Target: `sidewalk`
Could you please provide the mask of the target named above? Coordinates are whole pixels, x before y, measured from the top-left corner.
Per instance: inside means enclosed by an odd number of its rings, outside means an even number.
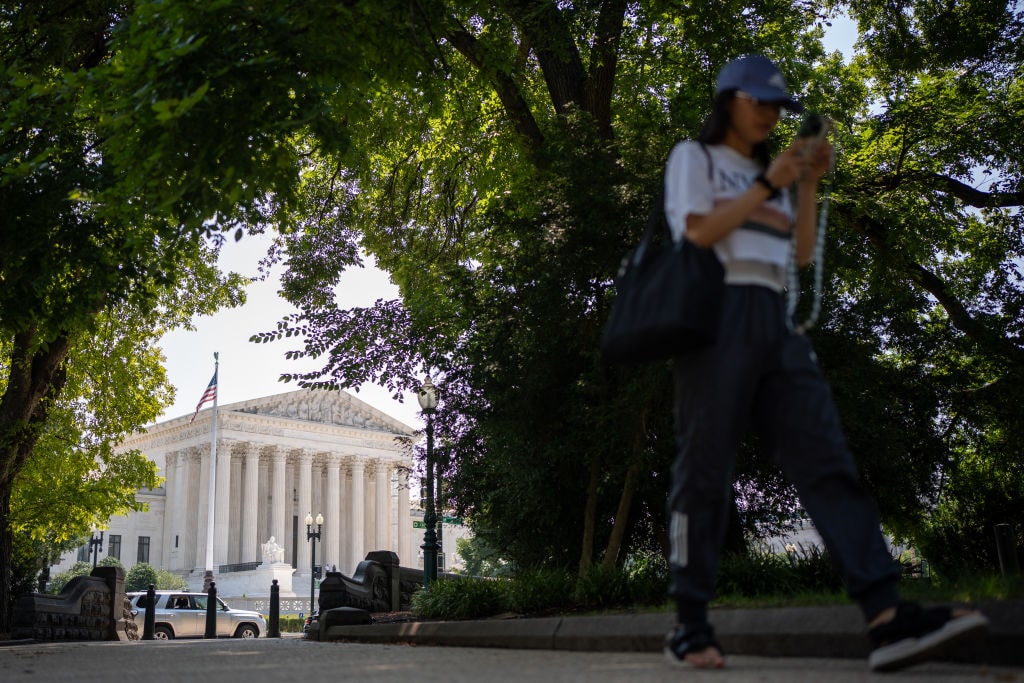
[[[315,630],[309,637],[319,640],[426,645],[623,652],[660,651],[666,633],[675,621],[672,613],[651,614],[478,620],[470,621],[387,623],[353,626],[331,625],[321,634]],[[728,654],[763,656],[790,656],[832,658],[865,658],[870,650],[859,609],[854,606],[765,609],[712,609],[710,619],[725,650]],[[1024,599],[981,603],[977,605],[991,621],[991,629],[986,642],[953,649],[946,656],[950,661],[983,662],[995,666],[1024,666]]]

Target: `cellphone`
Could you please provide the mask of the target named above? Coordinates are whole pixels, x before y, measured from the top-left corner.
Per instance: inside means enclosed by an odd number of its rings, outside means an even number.
[[[806,145],[804,153],[806,156],[812,154],[819,144],[826,136],[831,129],[831,120],[814,112],[810,112],[805,115],[802,121],[797,134],[798,139],[811,139],[811,144]]]

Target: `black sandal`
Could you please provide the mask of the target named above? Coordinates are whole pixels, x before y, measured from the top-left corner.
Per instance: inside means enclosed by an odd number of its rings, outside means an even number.
[[[695,624],[688,624],[684,626],[678,626],[666,635],[664,649],[664,653],[667,659],[674,664],[691,666],[685,662],[686,655],[700,652],[709,648],[715,648],[724,658],[724,652],[721,646],[715,638],[713,628],[709,623],[703,622]]]

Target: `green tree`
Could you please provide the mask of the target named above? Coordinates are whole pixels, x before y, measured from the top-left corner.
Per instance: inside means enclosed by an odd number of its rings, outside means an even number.
[[[457,552],[464,562],[464,569],[462,573],[470,576],[487,577],[511,577],[514,573],[514,566],[496,550],[478,537],[474,536],[467,538],[460,538],[456,540]]]
[[[258,341],[305,334],[305,346],[287,355],[328,357],[322,372],[285,376],[311,386],[353,385],[370,379],[412,389],[422,366],[443,374],[440,425],[456,456],[446,477],[456,503],[474,515],[480,536],[526,564],[622,560],[621,543],[657,538],[672,438],[665,410],[671,399],[662,368],[624,372],[603,366],[593,352],[608,303],[614,263],[635,237],[671,141],[695,134],[716,68],[738,52],[761,49],[780,60],[811,106],[836,119],[839,159],[832,196],[825,312],[815,336],[866,478],[878,494],[886,524],[900,536],[926,543],[945,506],[967,503],[955,485],[967,453],[979,451],[1001,480],[1012,480],[1020,465],[1020,423],[1005,409],[1021,399],[1020,170],[1021,18],[1007,3],[979,2],[968,11],[921,2],[849,4],[862,29],[861,55],[849,65],[821,50],[819,17],[795,7],[676,8],[608,2],[593,6],[507,3],[492,12],[475,4],[443,3],[431,17],[445,76],[436,90],[422,80],[376,89],[375,110],[361,120],[345,113],[357,159],[332,157],[306,176],[308,201],[328,218],[287,242],[293,272],[284,293],[304,309]],[[350,259],[325,256],[354,253],[352,230],[401,288],[403,299],[362,310],[336,311],[326,293]],[[779,494],[764,497],[773,504],[793,498],[774,469],[744,457],[737,475]],[[1000,515],[1020,514],[1016,489],[988,488],[1003,501]],[[974,506],[970,526],[989,539],[993,517]],[[745,510],[748,529],[766,516],[756,505]],[[983,553],[956,553],[990,565],[991,541]],[[975,186],[986,176],[994,178],[986,191]],[[778,144],[793,132],[784,125]]]
[[[820,342],[850,433],[870,483],[879,493],[883,517],[896,534],[920,544],[938,564],[994,566],[993,524],[1024,513],[1019,481],[1024,430],[1009,408],[1024,399],[1024,346],[1021,335],[1024,288],[1020,285],[1024,243],[1021,145],[1024,15],[1015,3],[985,1],[942,5],[926,2],[850,4],[850,12],[861,28],[861,53],[849,68],[866,93],[851,127],[840,129],[841,161],[835,183],[828,308],[835,312],[823,328]]]
[[[305,386],[349,386],[372,380],[403,390],[417,386],[424,368],[442,375],[442,402],[436,418],[454,456],[445,475],[457,506],[472,513],[477,535],[524,565],[575,565],[584,573],[592,562],[621,563],[631,549],[662,541],[666,476],[672,452],[670,384],[664,367],[626,370],[605,366],[596,351],[618,261],[641,231],[672,142],[695,133],[705,110],[715,71],[739,50],[771,50],[800,81],[821,51],[811,27],[815,14],[781,6],[732,11],[708,7],[680,9],[660,3],[605,2],[593,5],[509,2],[492,8],[473,3],[437,3],[428,14],[444,76],[377,86],[373,112],[345,115],[354,154],[324,158],[304,179],[311,217],[328,217],[286,240],[291,270],[283,293],[303,309],[257,341],[304,335],[304,346],[288,355],[327,357],[323,372],[285,375]],[[361,310],[337,311],[328,292],[340,269],[351,264],[353,232],[400,287],[403,299]],[[741,14],[751,17],[738,31],[731,17]]]
[[[42,540],[44,558],[110,515],[136,508],[134,489],[156,483],[155,472],[137,453],[118,453],[111,445],[154,418],[170,395],[154,343],[164,329],[237,299],[238,278],[222,278],[212,265],[215,253],[202,238],[212,230],[197,219],[189,223],[125,195],[116,200],[112,188],[125,179],[112,169],[96,130],[105,104],[92,89],[97,68],[109,64],[111,29],[127,10],[122,2],[89,1],[58,12],[43,3],[4,3],[0,31],[6,85],[0,94],[0,384],[0,633],[9,625],[14,575],[12,559],[29,556]],[[63,496],[73,504],[58,507],[53,499]],[[34,563],[26,559],[20,571],[31,572]],[[13,530],[20,530],[16,548]]]

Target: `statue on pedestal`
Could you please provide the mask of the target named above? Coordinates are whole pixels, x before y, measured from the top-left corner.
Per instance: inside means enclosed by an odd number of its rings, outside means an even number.
[[[284,549],[276,543],[275,537],[271,536],[266,543],[261,544],[264,564],[275,564],[284,562]]]

